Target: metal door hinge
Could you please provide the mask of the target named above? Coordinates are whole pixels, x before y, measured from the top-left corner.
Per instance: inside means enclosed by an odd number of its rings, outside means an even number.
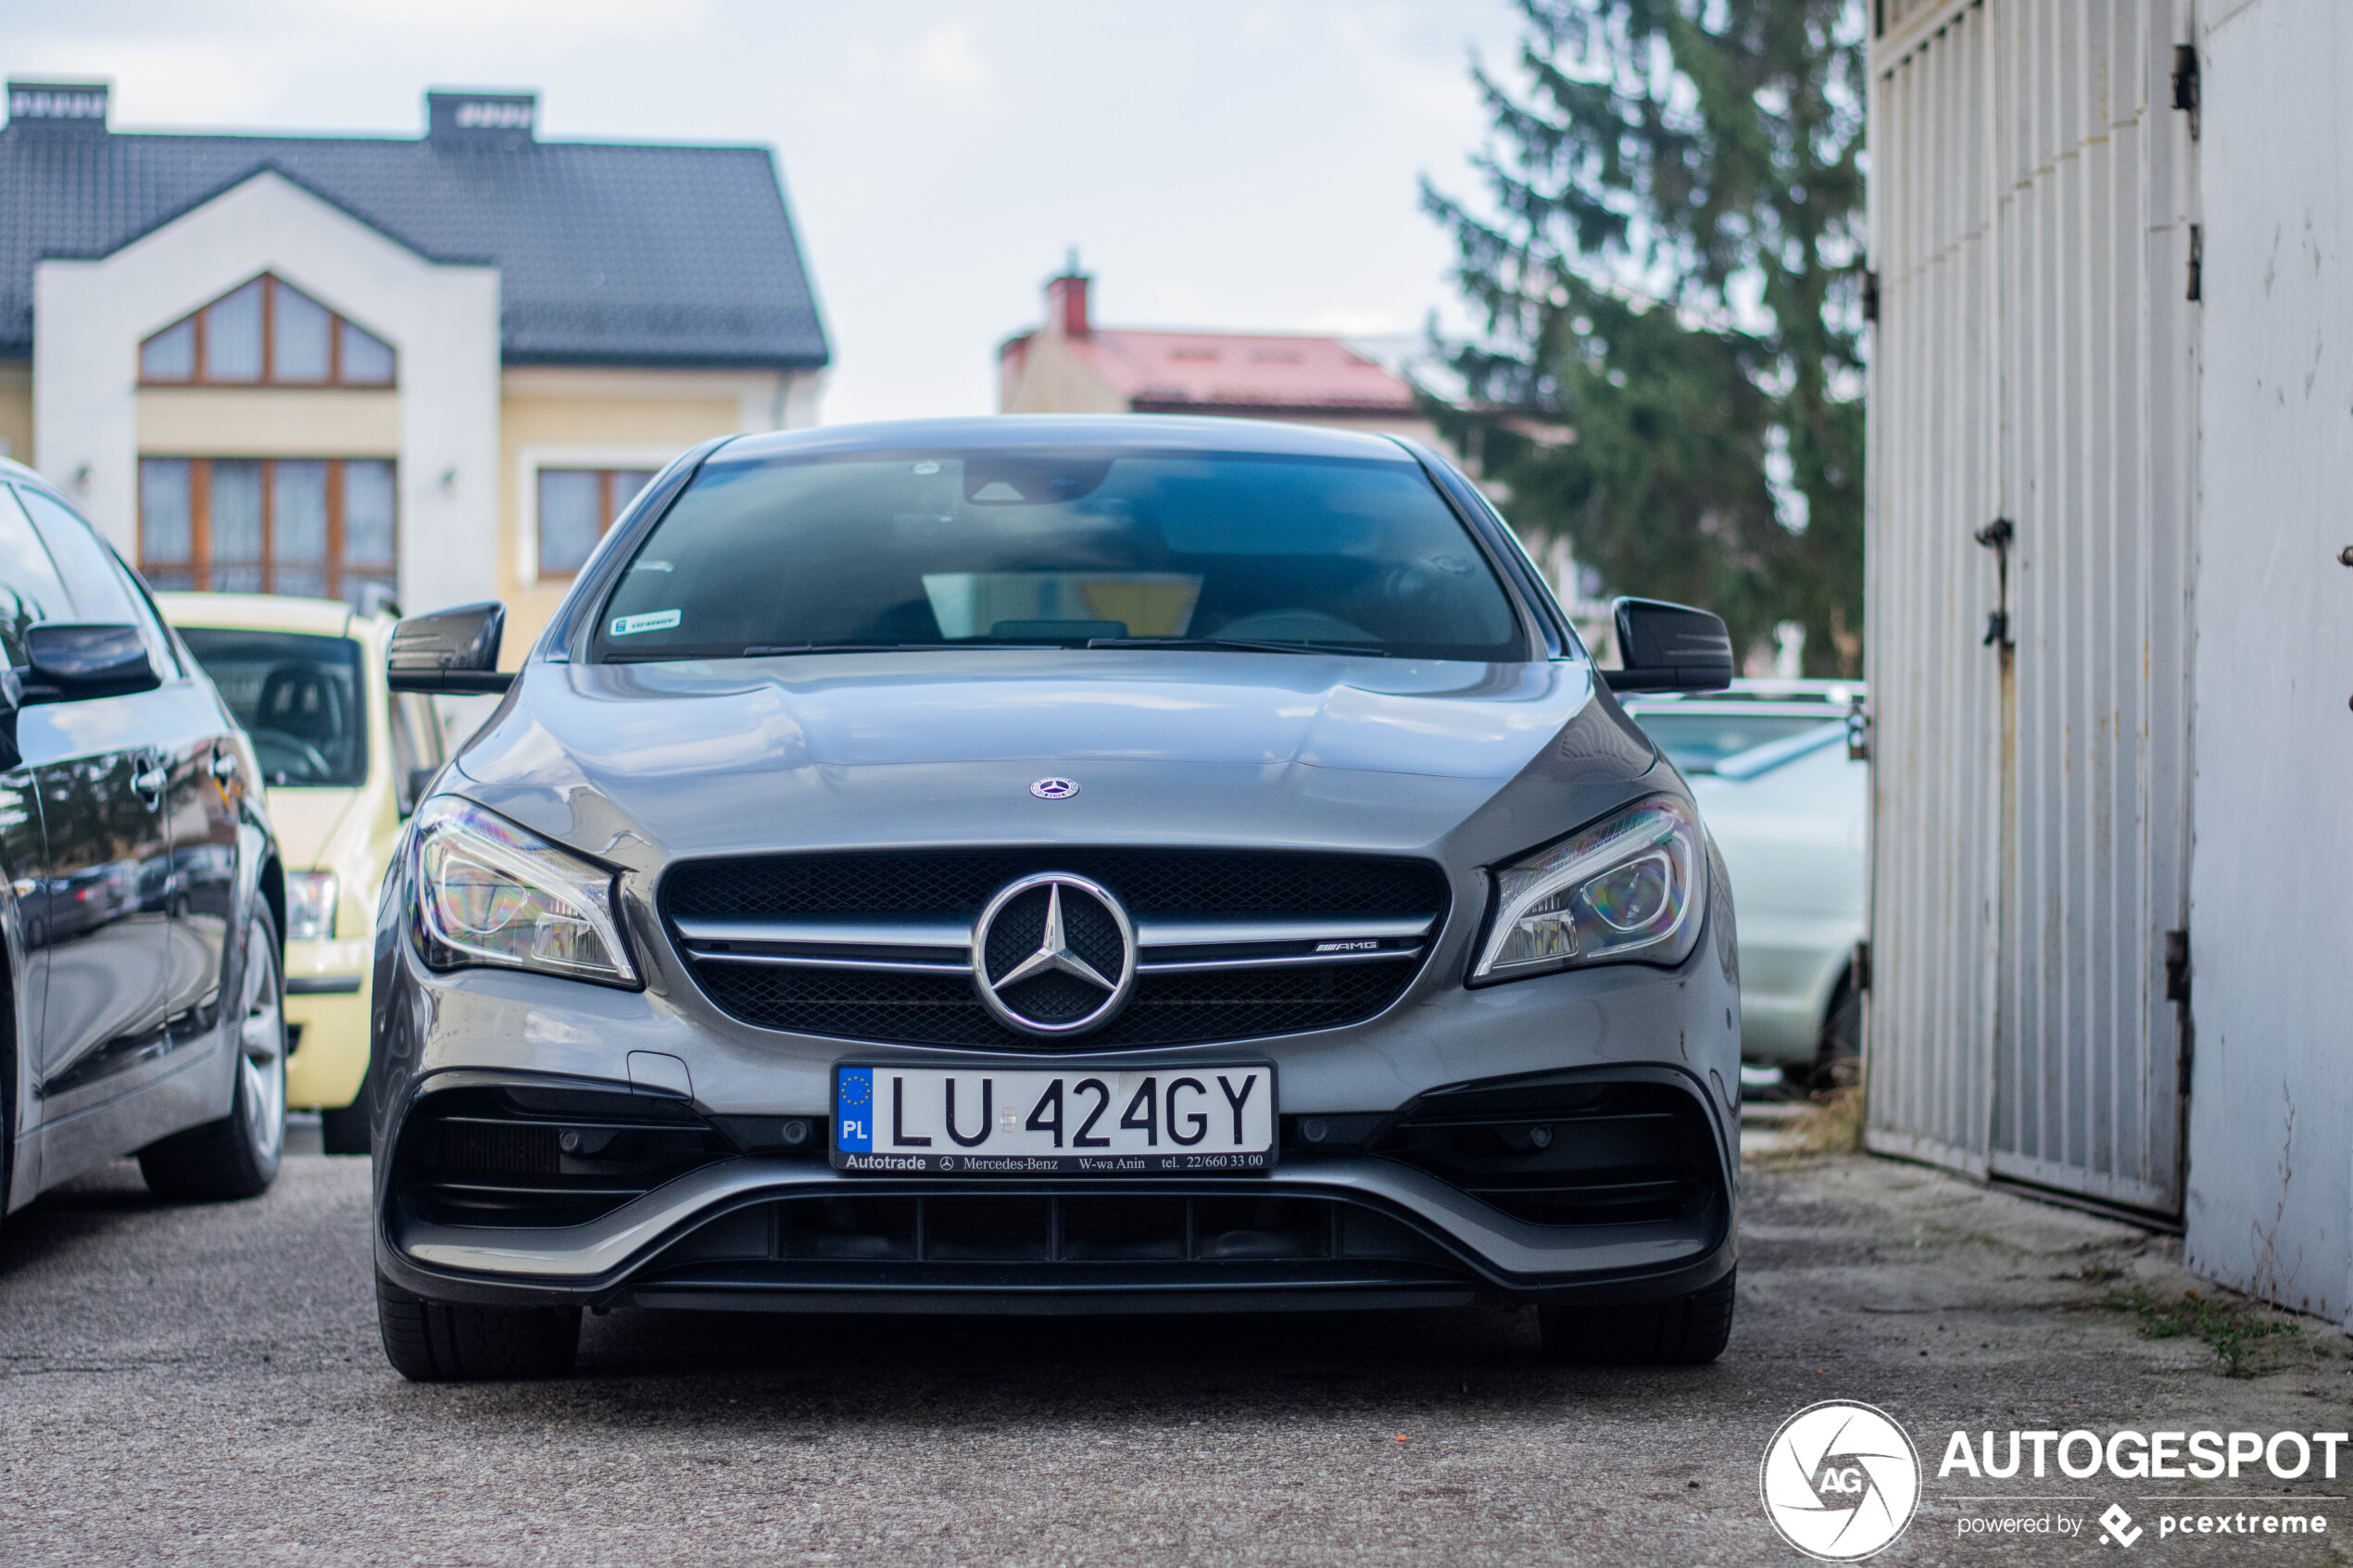
[[[1874,270],[1865,269],[1861,276],[1861,306],[1864,321],[1874,324],[1879,321],[1881,306],[1879,275]]]
[[[2202,298],[2202,225],[2193,224],[2188,227],[2189,252],[2185,297],[2189,302],[2200,302]]]
[[[2172,107],[2189,115],[2188,129],[2194,141],[2199,136],[2200,86],[2199,56],[2195,44],[2175,45],[2171,78]]]
[[[1864,699],[1857,697],[1852,701],[1845,719],[1847,752],[1849,761],[1869,761],[1870,755],[1870,713]]]
[[[2165,1001],[2186,1004],[2190,998],[2192,975],[2188,930],[2184,929],[2165,932],[2164,939]]]
[[[1872,944],[1868,938],[1856,944],[1851,960],[1852,986],[1857,991],[1867,993],[1872,989],[1873,977],[1872,967]]]

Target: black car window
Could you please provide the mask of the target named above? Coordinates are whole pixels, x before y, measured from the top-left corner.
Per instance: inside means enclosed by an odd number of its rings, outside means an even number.
[[[19,489],[19,494],[56,563],[71,600],[75,618],[85,621],[121,624],[135,623],[139,619],[131,588],[116,573],[111,554],[82,521],[48,495],[36,490]]]
[[[176,671],[177,660],[170,638],[145,596],[112,551],[85,521],[54,498],[36,490],[19,487],[19,494],[59,571],[72,601],[75,617],[82,621],[136,625],[158,674],[168,677]]]
[[[183,626],[180,633],[239,721],[250,734],[266,783],[273,787],[357,786],[366,781],[368,755],[360,643],[348,637]]]
[[[1409,462],[1113,449],[1044,450],[989,448],[708,462],[635,553],[599,616],[596,649],[602,659],[726,658],[800,648],[904,645],[1081,645],[1111,639],[1224,640],[1323,646],[1416,658],[1498,660],[1528,658],[1518,618],[1481,550],[1419,467]]]
[[[21,668],[28,661],[23,638],[28,627],[43,621],[70,619],[75,612],[54,561],[23,509],[17,504],[15,488],[0,484],[0,646],[9,663]]]

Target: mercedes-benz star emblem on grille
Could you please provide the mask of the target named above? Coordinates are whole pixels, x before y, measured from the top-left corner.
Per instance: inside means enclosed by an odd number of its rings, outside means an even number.
[[[1054,800],[1069,798],[1079,792],[1079,786],[1075,781],[1059,777],[1047,777],[1034,782],[1029,787],[1031,794],[1040,799]]]
[[[1128,1000],[1137,974],[1137,942],[1132,923],[1117,897],[1102,885],[1076,874],[1048,872],[1021,877],[997,891],[976,921],[972,938],[975,986],[987,1010],[1007,1026],[1038,1036],[1063,1036],[1085,1033],[1112,1021]]]

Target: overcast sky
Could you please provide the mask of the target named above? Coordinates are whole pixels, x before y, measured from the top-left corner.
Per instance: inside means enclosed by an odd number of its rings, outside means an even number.
[[[1181,0],[1177,3],[688,0],[0,0],[0,62],[8,75],[70,74],[111,78],[116,128],[419,132],[428,84],[535,88],[547,137],[758,142],[775,147],[835,346],[828,420],[991,410],[995,344],[1038,320],[1039,285],[1073,245],[1096,278],[1097,320],[1120,324],[1411,334],[1449,300],[1446,239],[1416,208],[1417,175],[1463,190],[1483,124],[1466,68],[1474,49],[1501,65],[1516,34],[1507,0]]]

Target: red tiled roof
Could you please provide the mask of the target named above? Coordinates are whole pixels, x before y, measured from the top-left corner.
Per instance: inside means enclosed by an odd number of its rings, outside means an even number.
[[[1157,408],[1189,405],[1294,409],[1318,408],[1411,412],[1417,407],[1414,391],[1402,378],[1330,337],[1096,329],[1088,338],[1070,345],[1091,358],[1100,372],[1132,403]]]

